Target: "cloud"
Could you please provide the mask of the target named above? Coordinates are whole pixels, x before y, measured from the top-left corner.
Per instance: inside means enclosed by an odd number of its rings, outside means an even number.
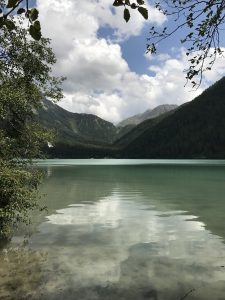
[[[119,39],[125,39],[131,36],[136,36],[140,34],[146,22],[140,14],[135,10],[130,9],[131,17],[128,23],[124,23],[123,15],[124,7],[119,7],[115,9],[111,7],[113,2],[112,0],[99,0],[99,9],[96,10],[96,15],[100,21],[101,25],[107,25],[110,27],[115,29],[114,35]],[[162,25],[167,19],[165,15],[161,13],[155,8],[147,4],[147,8],[149,12],[149,19],[152,24]]]
[[[112,5],[113,1],[111,0],[85,0],[81,1],[75,0],[51,0],[47,1],[43,0],[37,0],[37,5],[40,12],[40,19],[44,26],[42,31],[52,38],[59,40],[63,40],[82,39],[90,38],[97,35],[96,34],[99,28],[107,25],[114,30],[114,35],[123,38],[127,38],[140,34],[146,22],[142,16],[136,11],[131,10],[131,20],[126,24],[123,18],[123,8],[119,7],[115,9]],[[166,21],[166,17],[156,9],[148,5],[150,23],[153,24],[161,25]]]
[[[127,38],[140,34],[145,25],[144,19],[137,13],[132,14],[131,22],[125,23],[120,9],[112,10],[112,0],[101,0],[95,1],[85,0],[81,1],[75,0],[37,0],[44,35],[52,38],[52,46],[58,61],[53,71],[58,75],[67,77],[64,86],[65,99],[59,105],[74,112],[95,114],[105,119],[116,123],[129,116],[164,103],[180,104],[193,98],[201,92],[203,88],[223,74],[225,67],[220,60],[216,69],[205,77],[206,80],[198,91],[190,91],[190,87],[184,88],[185,78],[183,71],[187,66],[187,59],[183,49],[178,50],[172,57],[167,54],[162,54],[154,59],[150,56],[146,57],[149,65],[149,73],[140,75],[131,71],[128,64],[123,57],[121,48],[117,39]],[[114,33],[111,40],[98,36],[98,30],[106,25],[113,29]],[[151,8],[151,22],[161,24],[165,21],[165,17]]]

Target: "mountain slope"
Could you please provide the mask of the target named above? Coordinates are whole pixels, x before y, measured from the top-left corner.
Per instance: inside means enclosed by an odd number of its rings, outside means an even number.
[[[114,138],[116,134],[117,129],[113,124],[102,119],[94,115],[88,114],[81,114],[69,112],[48,100],[44,100],[42,109],[38,111],[37,117],[40,123],[47,128],[55,129],[57,138],[56,142],[61,142],[73,145],[77,143],[82,144],[82,143],[87,144],[93,143],[94,144],[107,144],[111,143]]]
[[[174,110],[172,110],[159,116],[155,118],[148,119],[135,126],[136,125],[128,125],[121,128],[123,128],[128,132],[123,132],[125,133],[121,136],[117,135],[116,137],[119,137],[114,141],[113,145],[117,147],[124,147],[129,144],[134,140],[138,138],[141,135],[147,130],[151,128],[160,122],[169,115],[174,113]]]
[[[125,145],[121,151],[122,157],[143,158],[225,158],[225,77],[206,90],[199,96],[192,101],[183,105],[161,120],[152,124],[152,120],[145,121],[145,129],[129,143]]]
[[[161,115],[177,108],[179,106],[175,105],[165,104],[164,105],[160,105],[156,107],[152,110],[148,110],[141,114],[138,114],[128,118],[120,122],[117,126],[118,127],[124,127],[128,125],[137,125],[144,121],[148,119],[152,119],[157,117]]]

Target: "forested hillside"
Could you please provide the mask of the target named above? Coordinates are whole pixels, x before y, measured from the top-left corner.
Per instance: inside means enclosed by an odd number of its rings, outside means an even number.
[[[37,117],[39,120],[39,122],[47,128],[54,129],[56,134],[56,143],[64,143],[70,145],[82,143],[86,144],[91,143],[98,144],[111,144],[116,134],[117,129],[113,124],[102,119],[94,115],[90,114],[86,114],[72,113],[45,99],[43,103],[43,108],[38,111]]]
[[[55,146],[47,150],[48,154],[53,157],[78,158],[102,158],[106,157],[125,158],[225,158],[225,152],[225,78],[222,79],[206,90],[199,96],[192,101],[184,104],[177,108],[154,118],[146,120],[136,126],[128,124],[119,130],[112,124],[93,115],[71,113],[47,101],[48,106],[43,109],[39,115],[42,124],[49,128],[55,128],[58,134],[57,140]]]
[[[179,108],[171,114],[164,118],[159,122],[152,123],[152,120],[145,122],[145,131],[122,149],[121,153],[122,157],[133,158],[225,158],[225,77],[202,93],[202,94],[189,103],[187,103]]]

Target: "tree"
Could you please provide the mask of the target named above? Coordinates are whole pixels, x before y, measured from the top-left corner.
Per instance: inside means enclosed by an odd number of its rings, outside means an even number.
[[[213,0],[204,1],[194,0],[163,0],[155,5],[157,9],[170,18],[174,18],[174,24],[173,28],[164,27],[162,30],[158,30],[152,27],[150,31],[149,43],[147,46],[147,52],[156,53],[156,46],[162,41],[172,36],[183,28],[186,30],[186,35],[181,37],[180,43],[186,45],[187,49],[186,54],[189,58],[189,67],[186,71],[186,79],[192,81],[193,87],[197,85],[197,87],[201,84],[203,72],[207,70],[211,70],[218,56],[222,56],[223,52],[221,49],[221,33],[223,32],[225,21],[225,1],[221,0],[217,1]],[[197,77],[199,78],[198,83],[193,79]]]
[[[36,199],[37,193],[37,187],[41,179],[41,174],[32,165],[32,159],[42,156],[41,150],[44,144],[52,140],[52,134],[40,126],[35,120],[35,111],[42,106],[42,101],[43,97],[47,97],[56,101],[62,97],[62,91],[60,86],[63,79],[52,76],[51,71],[51,66],[55,63],[56,59],[49,45],[49,39],[41,38],[38,42],[29,38],[27,30],[18,25],[12,32],[7,26],[4,26],[0,33],[0,237],[8,237],[19,222],[29,222],[28,211],[37,207]]]
[[[165,15],[169,18],[173,18],[174,22],[173,21],[174,26],[169,28],[158,29],[153,26],[150,30],[150,35],[148,39],[147,52],[155,54],[159,43],[175,34],[183,29],[187,30],[185,36],[181,35],[180,39],[181,43],[187,46],[186,56],[189,56],[189,67],[186,71],[186,79],[192,83],[193,87],[197,85],[197,87],[201,84],[203,72],[212,68],[218,56],[222,56],[223,52],[220,45],[220,36],[224,29],[223,27],[225,22],[225,0],[218,0],[220,1],[213,0],[163,0],[154,2],[155,8]],[[140,6],[145,4],[143,0],[138,0],[132,3],[128,0],[116,0],[113,6],[124,6],[124,19],[128,22],[130,18],[129,7],[136,9],[145,17],[148,17],[146,10]],[[200,78],[197,82],[193,78]]]
[[[30,1],[28,0],[0,0],[0,12],[2,15],[0,18],[0,29],[7,27],[9,31],[15,29],[15,24],[12,19],[12,16],[16,14],[20,16],[25,16],[25,17],[28,21],[29,32],[32,37],[36,40],[40,40],[41,38],[41,28],[39,20],[38,22],[38,17],[39,13],[37,9],[35,7],[33,8],[30,7]]]

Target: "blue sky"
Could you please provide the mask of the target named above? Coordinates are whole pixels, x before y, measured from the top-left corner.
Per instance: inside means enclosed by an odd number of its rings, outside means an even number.
[[[180,36],[175,36],[161,43],[157,56],[145,55],[146,46],[149,28],[154,25],[163,26],[172,24],[166,17],[153,8],[149,7],[149,21],[145,21],[136,11],[132,11],[131,19],[127,24],[123,19],[123,11],[120,7],[114,11],[112,7],[112,0],[48,0],[37,0],[44,35],[52,39],[52,46],[58,60],[54,68],[54,73],[67,77],[64,87],[65,99],[59,104],[68,110],[75,112],[95,114],[105,119],[116,123],[129,116],[164,103],[180,104],[192,99],[211,83],[223,76],[225,69],[225,62],[221,58],[217,63],[213,71],[205,75],[202,86],[196,91],[191,90],[190,86],[185,88],[185,75],[183,71],[188,66],[185,50],[179,41]]]
[[[149,30],[150,26],[147,21],[139,36],[132,36],[128,39],[120,41],[120,45],[122,50],[122,54],[124,58],[128,63],[131,70],[140,74],[149,73],[148,67],[149,65],[147,60],[144,54],[146,51],[147,39],[149,36]],[[158,46],[158,53],[168,53],[173,56],[171,49],[174,45],[179,45],[179,35],[177,34],[171,38],[164,41]],[[99,38],[110,38],[113,36],[114,30],[108,26],[104,26],[99,29],[98,34]],[[185,31],[182,30],[181,34]]]

